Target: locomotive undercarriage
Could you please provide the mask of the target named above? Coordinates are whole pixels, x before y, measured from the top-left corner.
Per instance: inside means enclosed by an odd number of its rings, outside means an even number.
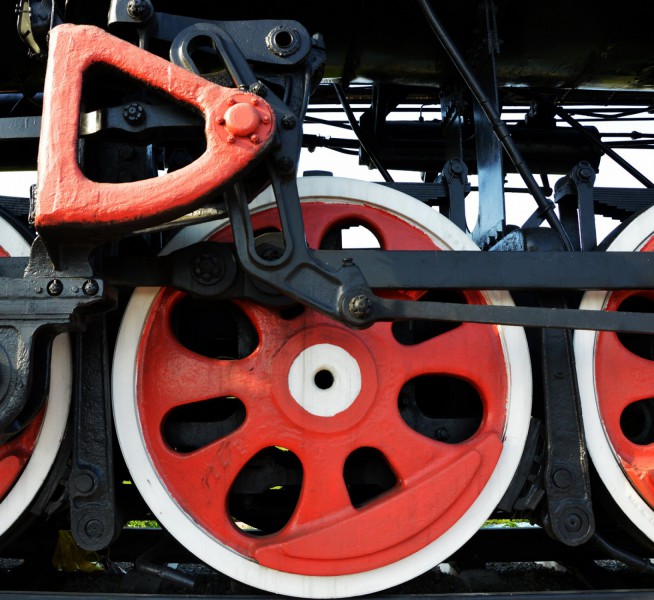
[[[485,543],[476,533],[489,517],[524,520],[538,527],[517,553],[542,559],[536,547],[569,557],[616,558],[649,577],[654,531],[654,497],[650,457],[654,434],[652,358],[652,182],[613,150],[618,147],[650,149],[651,133],[613,134],[605,125],[650,119],[648,83],[632,91],[505,83],[500,62],[501,8],[487,0],[479,10],[480,44],[460,49],[427,2],[415,11],[445,67],[440,75],[351,81],[358,62],[351,57],[339,79],[330,81],[329,40],[291,19],[236,20],[176,15],[166,3],[114,0],[99,24],[99,8],[20,1],[17,29],[35,59],[28,92],[12,90],[9,74],[0,97],[0,143],[4,170],[36,168],[39,177],[30,199],[3,198],[0,226],[0,493],[0,534],[6,556],[29,555],[34,537],[48,530],[68,530],[78,548],[136,559],[125,524],[143,518],[158,522],[185,550],[161,535],[136,563],[137,570],[188,587],[194,582],[155,562],[176,562],[168,554],[188,552],[228,576],[258,589],[305,597],[344,597],[386,590]],[[352,155],[379,173],[384,185],[299,171],[302,150],[322,147]],[[520,227],[506,224],[507,173],[518,173],[535,206]],[[594,186],[601,160],[613,159],[645,189]],[[367,248],[348,247],[343,236],[350,227],[364,227],[376,240]],[[622,221],[599,246],[596,226],[599,215]],[[307,131],[315,123],[342,129],[343,137],[324,137]],[[422,173],[422,184],[394,180],[388,169]],[[476,224],[468,224],[471,190],[480,196]],[[38,59],[47,57],[47,72],[40,89]]]

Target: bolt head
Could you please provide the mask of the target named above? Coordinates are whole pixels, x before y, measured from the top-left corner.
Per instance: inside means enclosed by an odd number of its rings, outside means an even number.
[[[218,260],[211,254],[207,253],[203,253],[202,255],[196,257],[193,263],[193,272],[196,280],[202,284],[209,285],[218,282],[224,274],[224,268],[222,262]]]
[[[59,279],[54,279],[48,283],[47,290],[49,295],[54,296],[60,296],[63,291],[63,284]]]
[[[364,318],[370,315],[372,311],[372,301],[366,296],[361,294],[353,297],[350,301],[348,307],[351,314],[356,318]]]
[[[291,130],[295,128],[297,124],[297,121],[294,115],[290,114],[285,114],[282,118],[281,123],[283,128],[287,130]]]
[[[584,167],[580,169],[579,174],[580,178],[584,181],[586,181],[590,180],[593,174],[592,169],[588,167]]]
[[[263,83],[259,81],[251,86],[249,91],[261,97],[265,97],[268,91],[266,87]]]
[[[580,531],[583,524],[583,520],[579,514],[575,513],[571,513],[566,515],[564,523],[565,528],[568,532],[573,533]]]
[[[89,538],[100,538],[104,533],[104,525],[100,520],[96,519],[90,519],[85,525],[84,530],[86,534]]]
[[[123,116],[127,123],[134,126],[141,124],[145,121],[146,114],[144,108],[138,103],[134,102],[124,106],[123,111]]]
[[[129,0],[127,7],[127,12],[130,17],[136,20],[141,21],[145,20],[152,16],[153,8],[149,0]]]
[[[95,296],[99,291],[99,287],[98,283],[94,280],[87,280],[82,287],[83,293],[87,296]]]

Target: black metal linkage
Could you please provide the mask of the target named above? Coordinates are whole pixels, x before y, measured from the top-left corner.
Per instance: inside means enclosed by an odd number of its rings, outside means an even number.
[[[654,257],[646,253],[622,252],[588,252],[584,253],[544,252],[534,254],[519,252],[483,252],[455,251],[447,252],[358,250],[315,250],[315,256],[322,262],[335,268],[349,257],[360,268],[369,286],[373,288],[444,289],[548,290],[557,289],[589,290],[644,289],[654,288]]]
[[[402,289],[470,289],[515,290],[626,290],[654,289],[654,256],[648,253],[620,252],[589,252],[585,253],[547,252],[532,254],[517,252],[479,252],[461,251],[441,252],[419,251],[390,251],[349,249],[312,251],[316,259],[329,268],[337,269],[346,261],[357,265],[371,288]],[[126,286],[162,286],[171,285],[195,293],[197,288],[212,291],[208,285],[190,287],[189,276],[181,276],[177,270],[185,268],[194,257],[193,246],[167,256],[151,258],[124,257],[104,260],[102,271],[107,283]],[[197,251],[207,252],[214,246],[222,250],[216,260],[225,261],[232,255],[224,245],[207,243]],[[215,285],[224,290],[224,284],[218,281]]]
[[[567,250],[572,250],[572,244],[565,230],[553,210],[554,204],[546,198],[524,160],[508,129],[493,106],[476,77],[438,18],[429,0],[417,0],[418,4],[440,43],[490,122],[501,144],[531,193],[549,224],[560,236]]]
[[[398,301],[376,298],[372,305],[371,312],[365,321],[360,322],[364,326],[375,321],[408,320],[434,320],[450,322],[460,322],[511,325],[526,327],[539,327],[590,330],[621,331],[639,333],[654,333],[654,314],[648,313],[606,312],[593,310],[553,309],[534,307],[490,305],[472,305],[451,303]]]

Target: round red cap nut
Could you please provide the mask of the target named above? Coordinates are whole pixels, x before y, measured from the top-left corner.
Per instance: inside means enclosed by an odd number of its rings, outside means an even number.
[[[250,104],[244,103],[236,103],[228,108],[224,115],[225,123],[225,127],[230,134],[242,137],[249,136],[255,132],[261,123],[261,118],[256,108]]]

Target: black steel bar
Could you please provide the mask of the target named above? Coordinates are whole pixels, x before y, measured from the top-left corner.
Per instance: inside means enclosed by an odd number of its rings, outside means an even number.
[[[358,266],[371,288],[402,289],[483,289],[506,290],[627,290],[654,289],[654,256],[649,253],[619,252],[585,252],[572,254],[567,252],[543,252],[531,254],[521,252],[421,251],[381,251],[377,249],[311,250],[317,260],[329,269],[338,270],[345,261]],[[184,264],[184,255],[193,251],[193,246],[167,256],[147,258],[143,257],[105,258],[102,265],[103,278],[108,284],[127,286],[155,286],[176,285],[178,279],[174,272],[178,264]],[[8,280],[6,289],[1,286],[5,280],[0,276],[0,294],[16,296],[15,283]],[[7,259],[0,262],[0,275],[4,264]]]
[[[373,303],[371,314],[367,321],[424,320],[435,320],[439,321],[510,325],[525,327],[537,327],[585,330],[619,331],[650,334],[654,333],[654,314],[646,313],[564,309],[549,309],[537,307],[486,305],[474,305],[439,302],[414,302],[376,298]]]
[[[316,259],[335,268],[341,265],[344,259],[349,258],[359,267],[371,288],[440,289],[488,289],[537,290],[570,289],[583,290],[650,289],[654,287],[654,257],[646,253],[620,252],[589,252],[572,254],[567,252],[545,252],[534,254],[519,252],[475,252],[461,251],[441,252],[419,251],[347,250],[315,250]]]
[[[457,69],[478,103],[491,123],[498,138],[525,184],[532,194],[544,216],[550,225],[560,236],[567,250],[572,250],[573,246],[565,230],[553,209],[556,205],[546,198],[530,170],[527,166],[508,129],[495,110],[481,85],[458,49],[441,23],[428,0],[417,0],[419,5],[442,46]]]

